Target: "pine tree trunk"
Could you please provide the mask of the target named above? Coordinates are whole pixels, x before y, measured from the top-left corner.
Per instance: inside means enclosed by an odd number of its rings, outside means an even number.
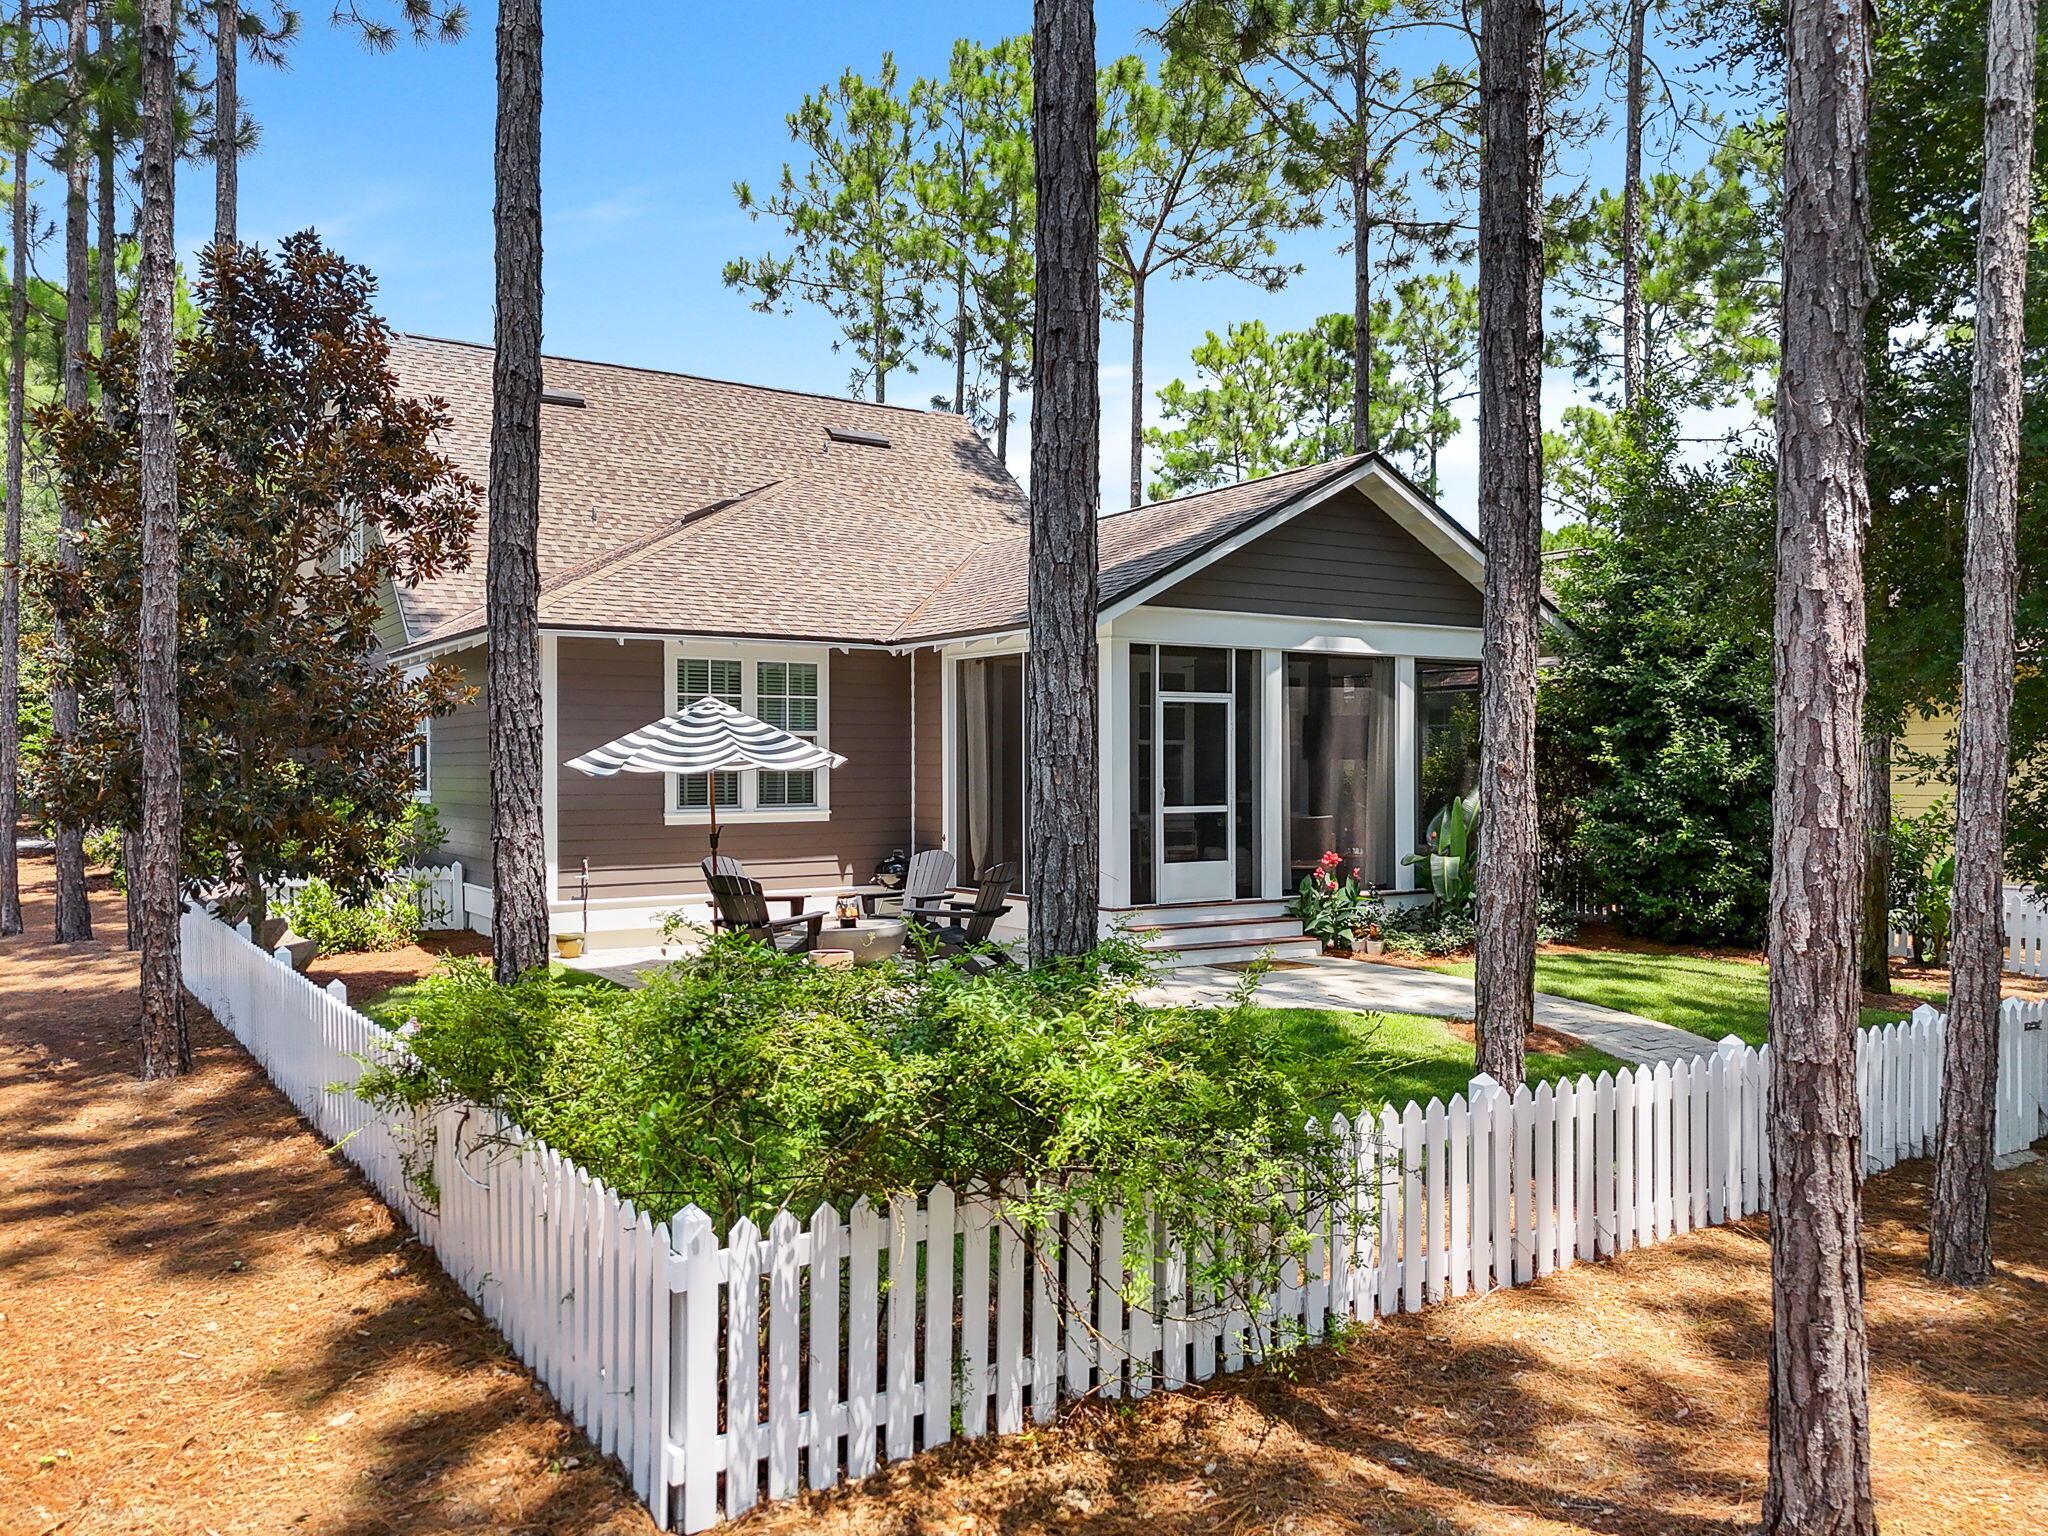
[[[1767,1109],[1773,1321],[1769,1378],[1769,1476],[1763,1528],[1774,1536],[1863,1536],[1876,1530],[1868,1463],[1868,1354],[1864,1326],[1860,1212],[1861,1130],[1856,1068],[1859,1005],[1857,936],[1863,855],[1862,714],[1866,686],[1863,551],[1870,510],[1865,469],[1865,324],[1872,284],[1869,244],[1868,139],[1871,13],[1833,0],[1793,0],[1788,12],[1781,375],[1777,398],[1779,440],[1775,666],[1775,782],[1769,960],[1771,1069]]]
[[[2005,940],[2002,890],[2015,673],[2016,546],[2027,265],[2032,189],[2037,11],[2035,0],[1992,0],[1989,16],[1982,190],[1966,511],[1963,674],[1960,712],[1949,1005],[1930,1230],[1929,1273],[1954,1285],[1980,1286],[1992,1276],[1991,1186],[1999,1017]]]
[[[65,231],[66,306],[62,368],[63,401],[67,409],[83,412],[89,400],[86,364],[90,318],[88,161],[84,130],[83,77],[89,6],[86,0],[69,0],[69,76],[74,99],[66,114],[63,152],[67,185]],[[52,830],[55,847],[55,938],[59,943],[88,941],[92,935],[81,827],[60,824]],[[52,730],[60,753],[79,727],[80,699],[75,687],[61,681],[52,691]],[[70,497],[60,503],[61,543],[57,559],[65,569],[76,569],[80,557],[75,537],[84,529],[81,513]],[[51,625],[51,649],[56,659],[69,657],[67,627],[53,618]]]
[[[1644,62],[1647,0],[1630,0],[1625,85],[1625,150],[1622,241],[1622,294],[1623,392],[1625,408],[1632,410],[1642,401],[1645,370],[1644,345],[1644,307],[1641,282],[1643,171],[1643,123],[1645,104]]]
[[[116,183],[118,156],[115,128],[104,114],[99,124],[96,245],[99,341],[97,354],[103,359],[119,326],[118,211]],[[124,827],[121,832],[119,852],[124,885],[131,898],[124,902],[126,949],[138,952],[141,946],[141,911],[134,897],[140,849],[138,832]],[[101,9],[98,21],[99,56],[110,64],[115,57],[113,19],[109,9]],[[133,692],[117,682],[115,705],[125,729],[136,729]],[[100,392],[103,415],[111,422],[115,413],[104,388]]]
[[[232,246],[238,239],[238,132],[240,111],[237,87],[240,0],[215,0],[216,79],[215,84],[215,244]]]
[[[1871,732],[1864,740],[1864,786],[1863,819],[1865,843],[1865,863],[1860,931],[1860,984],[1866,992],[1889,992],[1890,894],[1892,871],[1891,737]]]
[[[1140,506],[1144,499],[1144,442],[1143,415],[1145,395],[1144,354],[1146,318],[1145,303],[1145,276],[1137,274],[1132,283],[1131,319],[1131,354],[1128,507]]]
[[[1354,123],[1355,140],[1351,167],[1353,231],[1354,333],[1353,442],[1355,453],[1373,453],[1377,446],[1371,415],[1374,391],[1371,260],[1371,232],[1369,186],[1371,171],[1365,136],[1368,93],[1364,42],[1358,39],[1353,57]]]
[[[543,807],[545,776],[553,767],[544,761],[538,598],[539,437],[542,313],[540,162],[542,22],[540,0],[503,0],[497,31],[498,105],[496,156],[496,302],[493,418],[489,478],[487,707],[489,716],[494,893],[493,941],[495,975],[507,982],[547,963],[549,897]]]
[[[968,324],[967,301],[967,272],[965,260],[955,263],[955,289],[956,309],[954,327],[954,413],[965,417],[967,404],[967,346]]]
[[[143,111],[141,266],[138,296],[138,415],[142,518],[137,683],[141,744],[141,843],[130,900],[140,908],[141,1076],[146,1080],[173,1076],[190,1068],[190,1051],[182,1005],[180,944],[181,780],[178,651],[179,566],[175,424],[173,307],[176,278],[174,207],[177,93],[174,0],[144,0],[141,16]]]
[[[28,216],[26,147],[18,146],[13,154],[10,250],[11,255],[5,467],[4,525],[0,525],[0,937],[24,932],[15,838],[20,811],[20,565],[22,548]],[[22,26],[28,26],[28,0],[23,0]]]
[[[1008,346],[1006,342],[998,376],[997,407],[995,452],[999,462],[1007,468],[1007,454],[1011,407],[1012,365]]]
[[[1035,0],[1033,43],[1038,262],[1031,422],[1030,653],[1027,671],[1027,860],[1030,955],[1035,962],[1083,953],[1096,943],[1099,899],[1098,665],[1097,650],[1097,513],[1100,494],[1099,255],[1095,26],[1091,0]]]
[[[1482,19],[1481,68],[1482,147],[1479,248],[1480,532],[1486,555],[1482,619],[1480,808],[1475,962],[1477,1069],[1511,1090],[1523,1082],[1525,1041],[1533,1016],[1539,849],[1534,768],[1536,683],[1540,636],[1542,250],[1539,91],[1545,17],[1541,0],[1487,6]]]

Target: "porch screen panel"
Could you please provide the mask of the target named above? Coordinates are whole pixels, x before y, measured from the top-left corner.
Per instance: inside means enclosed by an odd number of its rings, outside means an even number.
[[[1416,826],[1416,852],[1426,852],[1428,823],[1446,806],[1479,785],[1479,666],[1474,662],[1423,662],[1417,663],[1416,690],[1418,760],[1418,818]]]
[[[1233,675],[1236,706],[1236,808],[1235,831],[1236,893],[1240,899],[1261,896],[1260,854],[1259,744],[1264,737],[1260,715],[1260,651],[1240,649],[1233,654]]]
[[[1024,751],[1024,658],[1019,655],[968,659],[957,664],[959,726],[956,797],[959,814],[960,847],[956,850],[962,879],[973,882],[991,865],[1007,861],[1022,869],[1025,838]]]
[[[1147,904],[1156,899],[1155,844],[1157,789],[1155,778],[1155,714],[1157,659],[1156,647],[1141,644],[1131,647],[1131,686],[1130,757],[1131,803],[1130,899],[1133,904]]]
[[[1397,864],[1393,843],[1394,757],[1393,705],[1394,663],[1388,659],[1296,653],[1285,658],[1288,729],[1288,808],[1290,885],[1297,885],[1327,851],[1336,851],[1343,871],[1358,870],[1362,884],[1391,886]]]

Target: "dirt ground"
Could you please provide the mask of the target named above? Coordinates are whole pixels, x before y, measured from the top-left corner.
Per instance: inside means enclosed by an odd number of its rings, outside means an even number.
[[[623,1488],[358,1180],[324,1150],[221,1030],[197,1020],[198,1072],[167,1089],[132,1082],[132,981],[114,900],[100,896],[95,917],[115,941],[65,949],[20,938],[0,942],[0,1531],[12,1536],[277,1532],[620,1536],[652,1530]],[[858,1487],[758,1512],[741,1531],[836,1536],[1151,1536],[1511,1535],[1576,1532],[1655,1536],[1731,1536],[1753,1529],[1763,1478],[1762,1402],[1769,1281],[1762,1226],[1752,1221],[1367,1328],[1273,1369],[1130,1405],[1084,1405],[1031,1435],[954,1447],[886,1470]],[[1922,1279],[1924,1164],[1875,1182],[1868,1199],[1875,1480],[1885,1530],[1903,1536],[2000,1536],[2048,1529],[2048,1164],[2000,1177],[2000,1278],[1981,1295],[1949,1293]],[[47,862],[31,862],[31,935],[48,933]]]
[[[836,1536],[1057,1532],[1073,1536],[1396,1536],[1559,1536],[1572,1532],[1637,1536],[1737,1536],[1754,1530],[1763,1490],[1768,1258],[1761,1222],[1749,1222],[1560,1273],[1537,1284],[1358,1329],[1344,1345],[1188,1393],[1076,1409],[1057,1425],[1010,1441],[961,1444],[883,1472],[860,1487],[756,1514],[741,1531]],[[2048,1529],[2048,1166],[2000,1176],[2001,1276],[1981,1295],[1946,1292],[1922,1278],[1924,1163],[1872,1184],[1869,1202],[1869,1325],[1874,1354],[1873,1453],[1881,1525],[1896,1536],[2016,1536]]]
[[[10,1536],[200,1536],[279,1532],[425,1536],[441,1531],[625,1535],[654,1529],[626,1491],[354,1173],[324,1148],[230,1038],[202,1014],[193,1020],[197,1072],[175,1084],[147,1089],[133,1080],[133,976],[115,896],[95,897],[95,926],[108,940],[62,948],[49,944],[49,863],[27,860],[29,935],[0,941],[0,1531]]]

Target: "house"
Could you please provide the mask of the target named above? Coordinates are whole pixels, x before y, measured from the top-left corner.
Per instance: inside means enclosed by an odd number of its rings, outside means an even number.
[[[700,779],[590,778],[560,764],[708,693],[828,745],[848,761],[833,772],[726,774],[717,790],[724,845],[773,889],[863,882],[889,853],[943,844],[958,855],[962,878],[1024,853],[1023,728],[1028,533],[1023,492],[958,416],[549,357],[542,417],[541,595],[547,859],[557,932],[576,930],[587,869],[591,947],[649,943],[663,913],[702,900],[708,786]],[[1197,959],[1246,958],[1274,940],[1305,946],[1282,901],[1327,849],[1390,893],[1416,888],[1415,852],[1431,813],[1473,781],[1481,561],[1476,541],[1381,458],[1361,455],[1105,516],[1101,522],[1102,911]],[[480,699],[427,728],[422,795],[438,808],[476,913],[487,912],[490,864],[485,716]],[[482,535],[472,568],[391,595],[385,643],[395,665],[445,662],[483,688],[485,640]],[[474,345],[403,337],[392,362],[408,392],[443,397],[456,419],[444,447],[479,482],[487,468],[492,353]]]

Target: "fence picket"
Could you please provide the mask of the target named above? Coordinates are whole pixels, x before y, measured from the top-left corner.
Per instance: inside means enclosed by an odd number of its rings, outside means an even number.
[[[658,1520],[692,1533],[806,1486],[819,1489],[950,1438],[1044,1422],[1064,1392],[1127,1396],[1186,1385],[1261,1356],[1269,1339],[1509,1284],[1765,1208],[1770,1182],[1764,1120],[1771,1054],[1728,1036],[1693,1059],[1508,1092],[1482,1076],[1462,1095],[1328,1122],[1349,1186],[1334,1205],[1298,1211],[1307,1240],[1276,1295],[1247,1299],[1193,1283],[1209,1235],[1166,1231],[1150,1213],[1070,1211],[1055,1233],[1022,1228],[986,1190],[896,1195],[885,1213],[859,1199],[844,1220],[829,1202],[804,1222],[778,1211],[765,1234],[742,1219],[721,1246],[705,1213],[689,1206],[661,1225],[573,1162],[484,1107],[445,1106],[411,1122],[379,1114],[348,1090],[361,1061],[404,1049],[401,1041],[256,947],[247,935],[193,909],[184,920],[186,982],[315,1128],[364,1174],[601,1449],[616,1456]],[[1943,1017],[1926,1007],[1859,1036],[1857,1070],[1869,1170],[1930,1152],[1938,1121]],[[2007,1001],[1999,1017],[1996,1149],[2013,1152],[2048,1128],[2048,1005]],[[440,1191],[430,1208],[413,1187],[416,1158]],[[2014,942],[2048,944],[2048,915]]]

